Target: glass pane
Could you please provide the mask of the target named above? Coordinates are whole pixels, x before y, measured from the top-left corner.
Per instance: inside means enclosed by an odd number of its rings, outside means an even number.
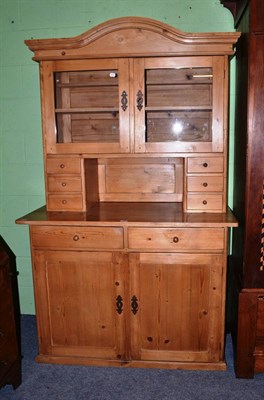
[[[146,137],[147,142],[158,142],[179,141],[196,142],[211,141],[211,112],[207,111],[168,111],[164,112],[146,112],[146,116],[147,138]]]
[[[180,68],[178,69],[160,69],[146,70],[146,102],[145,107],[146,117],[146,142],[157,142],[180,141],[193,142],[212,141],[212,68]]]
[[[104,70],[102,71],[85,71],[61,72],[55,74],[55,103],[57,134],[57,143],[67,143],[82,142],[84,143],[119,142],[118,83],[118,71],[114,70]]]

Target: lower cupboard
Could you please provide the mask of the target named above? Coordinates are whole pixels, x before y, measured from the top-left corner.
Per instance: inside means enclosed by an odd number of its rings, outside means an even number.
[[[33,252],[33,271],[39,344],[39,353],[36,361],[70,364],[99,365],[113,365],[196,369],[225,369],[224,354],[225,262],[224,254],[149,253],[145,252],[37,250]]]

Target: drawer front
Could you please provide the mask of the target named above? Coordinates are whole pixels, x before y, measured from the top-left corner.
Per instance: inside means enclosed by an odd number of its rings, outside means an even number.
[[[187,191],[190,192],[223,192],[224,190],[224,180],[223,176],[208,176],[204,175],[206,176],[188,176],[187,179]]]
[[[224,228],[212,228],[208,229],[198,228],[180,228],[176,229],[164,228],[128,228],[128,245],[130,249],[142,249],[160,251],[164,250],[175,251],[194,250],[192,251],[207,250],[224,250]]]
[[[208,210],[215,211],[221,211],[223,208],[223,195],[221,194],[210,194],[204,193],[206,194],[187,194],[187,210],[208,211]]]
[[[82,194],[78,195],[78,194],[74,195],[64,194],[66,195],[60,194],[48,194],[47,201],[48,199],[48,204],[47,206],[50,211],[52,210],[59,211],[82,211],[83,207],[83,203]]]
[[[205,157],[197,158],[199,157],[195,157],[193,158],[188,158],[187,163],[187,172],[190,173],[212,173],[223,172],[224,170],[224,161],[222,157]]]
[[[74,227],[60,226],[51,227],[47,226],[37,227],[32,226],[30,231],[31,233],[31,238],[33,247],[47,248],[52,249],[84,249],[119,249],[123,248],[123,228],[119,227]]]
[[[79,158],[69,158],[71,157],[65,158],[59,157],[57,158],[47,158],[46,165],[46,171],[49,175],[54,173],[59,174],[80,174],[81,170],[81,162]]]
[[[81,177],[67,177],[59,176],[53,175],[55,176],[49,176],[48,179],[48,191],[57,192],[81,192],[82,190],[82,186]]]

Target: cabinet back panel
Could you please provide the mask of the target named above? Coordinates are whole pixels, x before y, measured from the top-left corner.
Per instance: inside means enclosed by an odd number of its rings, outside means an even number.
[[[90,70],[88,71],[75,71],[69,72],[69,83],[78,85],[79,84],[89,86],[117,85],[118,83],[118,71],[116,70]]]
[[[99,108],[102,107],[118,107],[118,88],[110,86],[108,87],[100,87],[100,89],[97,87],[84,87],[73,88],[71,91],[70,100],[70,104],[72,108],[76,108],[95,107]]]
[[[99,196],[101,201],[172,201],[181,202],[183,194],[183,163],[182,159],[155,159],[117,159],[109,160],[103,159],[99,160],[98,170],[99,174]]]
[[[186,85],[154,85],[156,86],[148,85],[147,88],[147,107],[159,106],[165,106],[169,107],[178,106],[211,106],[211,85],[192,85],[194,86]]]
[[[89,142],[99,143],[106,142],[119,142],[119,113],[104,113],[106,112],[98,114],[94,113],[76,114],[71,114],[71,141],[74,142],[86,143]]]
[[[170,69],[148,69],[146,72],[146,84],[161,84],[159,83],[167,84],[191,84],[198,83],[202,84],[207,83],[212,83],[212,68],[186,68],[174,69],[176,68]]]
[[[101,102],[107,102],[104,104],[111,104],[116,103],[118,99],[118,76],[117,71],[112,71],[108,70],[104,71],[85,71],[67,72],[55,73],[55,90],[56,106],[57,108],[70,107],[89,107],[96,106],[100,107]],[[113,77],[109,76],[113,74]]]
[[[56,114],[56,120],[58,131],[58,143],[109,143],[119,143],[119,112],[81,113],[69,113]]]

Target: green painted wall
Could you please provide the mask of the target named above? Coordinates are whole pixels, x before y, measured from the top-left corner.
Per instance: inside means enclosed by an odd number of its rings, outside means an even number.
[[[200,31],[233,31],[233,18],[229,11],[220,4],[220,0],[65,0],[0,0],[0,232],[17,256],[17,261],[21,308],[22,313],[35,313],[34,307],[28,227],[15,225],[15,219],[44,204],[44,186],[42,153],[40,107],[39,95],[38,64],[31,60],[32,54],[22,42],[26,39],[34,38],[65,37],[77,35],[108,19],[123,16],[145,16],[163,21],[179,29],[191,32]],[[231,122],[234,97],[232,86],[230,98],[231,102]],[[232,83],[235,69],[232,67]],[[232,129],[231,131],[231,154],[232,152]],[[232,157],[230,163],[232,173]]]

